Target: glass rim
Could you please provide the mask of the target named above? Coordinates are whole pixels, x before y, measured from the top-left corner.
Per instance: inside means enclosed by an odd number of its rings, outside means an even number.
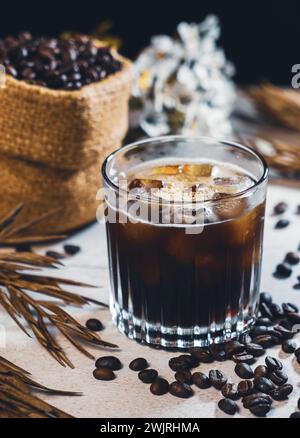
[[[202,201],[202,204],[215,204],[229,200],[242,197],[252,192],[258,187],[266,181],[268,177],[269,169],[266,161],[262,154],[247,146],[233,140],[219,139],[213,137],[180,135],[169,135],[165,136],[153,137],[136,141],[124,146],[122,146],[110,153],[105,159],[101,167],[101,173],[104,180],[110,188],[121,193],[128,194],[128,190],[125,190],[116,185],[107,174],[106,170],[108,165],[119,153],[128,151],[145,144],[149,143],[160,142],[185,141],[203,141],[201,142],[213,141],[221,145],[233,146],[234,148],[242,150],[257,158],[261,163],[263,167],[263,172],[261,177],[250,187],[240,192],[233,194],[228,194],[225,198],[213,199]],[[151,204],[157,202],[163,204],[170,204],[170,201],[164,200],[151,200]],[[182,205],[182,201],[176,201],[171,203],[174,205]],[[145,198],[149,203],[149,198]],[[141,195],[139,199],[142,199]]]

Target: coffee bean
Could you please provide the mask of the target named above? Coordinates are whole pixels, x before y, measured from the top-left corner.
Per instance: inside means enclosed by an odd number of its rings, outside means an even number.
[[[94,318],[90,318],[92,319],[87,320],[85,324],[88,329],[92,331],[97,332],[102,331],[104,328],[102,322],[99,320]]]
[[[173,395],[174,396],[181,398],[188,398],[192,396],[194,392],[193,392],[192,388],[188,385],[187,384],[176,381],[172,383],[171,383],[169,387],[169,393]]]
[[[289,227],[290,221],[286,219],[280,219],[275,225],[275,229],[282,229],[287,227],[288,225]]]
[[[247,396],[253,393],[254,389],[254,383],[251,381],[253,380],[243,380],[239,382],[238,387],[238,391],[239,395],[243,396]]]
[[[144,383],[149,384],[154,382],[158,375],[158,373],[156,370],[152,369],[147,369],[140,371],[138,374],[138,378]]]
[[[254,378],[258,378],[265,377],[267,376],[269,372],[266,366],[262,365],[260,365],[256,367],[254,371]]]
[[[150,387],[150,392],[151,390],[152,394],[160,396],[165,394],[168,393],[169,389],[169,384],[167,380],[163,378],[157,377],[153,382]]]
[[[175,374],[175,379],[180,382],[183,383],[185,383],[189,385],[192,383],[192,375],[190,371],[188,370],[180,370],[182,371],[177,371]]]
[[[272,325],[272,321],[269,318],[265,317],[261,317],[257,319],[255,323],[255,326],[262,326],[267,327]]]
[[[272,404],[272,400],[267,394],[260,392],[259,392],[251,395],[247,396],[242,399],[243,406],[247,409],[251,409],[249,408],[251,407],[258,404],[267,404],[271,405]]]
[[[254,358],[253,355],[244,353],[240,353],[242,354],[237,354],[232,356],[232,360],[236,363],[241,363],[252,364],[254,362]]]
[[[290,331],[292,328],[292,324],[290,324],[290,322],[286,319],[281,319],[278,323],[279,326],[285,328],[285,329]]]
[[[268,304],[264,302],[262,302],[259,306],[259,310],[263,318],[264,317],[270,319],[268,320],[273,320],[273,316],[272,311],[271,313],[269,306],[273,303]]]
[[[280,329],[278,330],[274,328],[276,327],[270,327],[268,333],[273,339],[274,345],[277,345],[282,343],[283,341],[283,335],[281,330]]]
[[[300,420],[300,411],[296,412],[295,412],[291,414],[289,418],[299,418]]]
[[[78,253],[81,249],[78,245],[67,244],[63,246],[65,253],[69,255],[74,255]],[[64,75],[60,75],[60,80],[64,81]]]
[[[291,265],[296,265],[298,264],[300,259],[297,253],[293,252],[289,252],[286,254],[285,261]]]
[[[236,403],[232,400],[228,398],[223,398],[225,399],[221,399],[218,403],[218,407],[225,413],[229,415],[233,415],[238,412],[238,407]]]
[[[268,305],[272,303],[272,297],[270,293],[266,292],[261,292],[259,298],[260,304],[263,303],[267,304]]]
[[[275,325],[274,328],[275,332],[279,333],[283,340],[287,340],[293,338],[295,334],[296,333],[291,330],[289,330],[284,327],[280,325]]]
[[[284,371],[280,370],[276,370],[271,373],[269,373],[268,378],[275,384],[279,386],[283,385],[288,381],[288,377],[286,373]]]
[[[284,316],[284,313],[282,307],[280,305],[273,303],[269,305],[269,308],[274,318],[275,319],[276,319],[280,318]]]
[[[290,394],[291,394],[293,390],[293,386],[289,384],[285,384],[277,388],[270,392],[270,396],[275,400],[280,401],[287,399]]]
[[[264,348],[269,348],[273,346],[276,342],[276,341],[273,337],[268,334],[264,335],[261,335],[254,338],[253,341],[255,344],[259,344],[260,345]]]
[[[142,358],[135,358],[137,359],[132,360],[129,365],[129,368],[134,371],[140,371],[144,370],[149,367],[149,365],[146,359]]]
[[[58,252],[50,250],[47,250],[45,254],[46,256],[56,260],[59,260],[64,259],[64,254],[62,254]]]
[[[227,381],[227,377],[219,370],[214,369],[209,371],[209,379],[212,386],[217,389],[220,390],[222,387]]]
[[[294,353],[296,349],[296,343],[294,341],[290,340],[285,340],[282,345],[282,349],[285,353],[290,354]]]
[[[249,379],[253,378],[254,374],[252,369],[248,364],[244,363],[237,363],[235,367],[235,372],[240,378],[245,379]]]
[[[247,344],[252,342],[252,340],[251,336],[247,333],[244,333],[240,335],[238,339],[240,343],[246,346]]]
[[[280,202],[274,206],[273,214],[278,215],[282,214],[287,211],[288,207],[288,205],[284,202]]]
[[[226,352],[221,345],[217,344],[212,344],[209,348],[210,351],[215,361],[224,361],[227,359],[227,355]]]
[[[294,312],[292,313],[288,313],[287,316],[288,321],[293,325],[295,325],[300,324],[300,315],[298,313]]]
[[[250,331],[250,335],[254,338],[258,336],[259,336],[263,335],[268,334],[269,328],[270,327],[264,326],[254,326]]]
[[[298,306],[292,303],[283,303],[282,306],[284,313],[288,314],[289,313],[298,313],[299,311],[299,310]]]
[[[258,357],[264,354],[265,352],[265,351],[261,345],[252,343],[250,343],[246,346],[246,350],[248,354],[253,356],[254,357]]]
[[[209,377],[205,374],[201,372],[195,372],[192,376],[192,380],[195,385],[201,389],[206,389],[211,387],[211,383]]]
[[[237,341],[234,340],[229,342],[225,345],[225,351],[229,359],[230,358],[234,355],[237,354],[238,354],[244,351],[245,347],[244,345]]]
[[[270,356],[268,356],[265,358],[265,362],[267,367],[270,372],[278,370],[282,370],[283,366],[282,362],[278,359]]]
[[[257,403],[259,404],[255,404],[249,408],[251,413],[256,416],[259,417],[263,417],[270,411],[271,407],[268,403]]]
[[[120,370],[122,367],[122,365],[120,361],[117,357],[113,356],[105,356],[98,358],[95,364],[96,368],[108,368],[112,370]]]
[[[196,367],[199,365],[199,361],[193,356],[189,354],[183,354],[179,356],[178,359],[186,364],[187,368],[191,369]]]
[[[239,394],[236,385],[230,382],[228,382],[224,384],[221,389],[222,394],[225,398],[229,398],[233,400],[237,400],[239,398]]]
[[[204,348],[198,347],[194,347],[189,350],[190,354],[200,362],[205,363],[210,363],[214,361],[213,356],[209,350]]]
[[[115,377],[116,377],[114,373],[110,368],[106,368],[102,367],[103,368],[96,368],[93,372],[93,376],[98,380],[102,380],[109,381],[115,379]]]
[[[254,381],[255,388],[259,391],[267,394],[271,392],[274,388],[274,386],[273,382],[269,379],[265,377],[261,377],[259,378],[255,378]]]
[[[287,278],[291,276],[292,272],[292,270],[290,266],[285,263],[282,263],[277,265],[276,270],[274,276],[280,278]]]

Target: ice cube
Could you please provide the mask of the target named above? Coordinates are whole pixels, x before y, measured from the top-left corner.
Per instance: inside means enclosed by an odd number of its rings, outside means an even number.
[[[181,166],[177,165],[167,165],[165,166],[153,167],[155,168],[151,169],[151,174],[156,175],[175,175],[181,172]]]
[[[233,176],[229,177],[218,177],[213,179],[214,184],[217,192],[222,193],[232,194],[236,194],[241,192],[249,188],[253,185],[253,182],[251,178],[247,176]]]
[[[130,190],[133,189],[140,188],[151,189],[158,188],[158,189],[163,187],[163,183],[161,180],[149,179],[145,179],[135,178],[130,182],[128,187]]]
[[[197,177],[210,177],[211,175],[213,166],[211,164],[207,163],[201,163],[199,164],[185,164],[183,167],[183,173],[190,176]]]
[[[224,198],[219,204],[215,206],[215,211],[220,220],[228,220],[237,218],[241,216],[245,213],[247,206],[246,202],[242,199],[228,199]]]

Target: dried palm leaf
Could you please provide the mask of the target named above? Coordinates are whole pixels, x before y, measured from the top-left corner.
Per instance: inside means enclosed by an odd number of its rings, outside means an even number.
[[[0,254],[0,304],[23,332],[29,336],[33,335],[44,348],[62,365],[74,368],[74,366],[48,327],[53,325],[68,341],[89,358],[94,358],[82,345],[86,343],[97,346],[115,348],[116,345],[105,341],[98,335],[81,324],[68,314],[62,307],[67,304],[81,306],[91,303],[107,307],[104,303],[68,291],[62,288],[68,286],[91,287],[88,285],[71,280],[34,273],[42,268],[57,268],[62,264],[53,258],[29,252],[22,252],[16,253],[8,249]],[[22,207],[18,207],[0,222],[0,246],[5,246],[10,242],[12,234],[17,243],[20,228],[24,233],[24,226],[16,227],[15,225],[22,211]],[[51,299],[46,300],[35,297],[35,293]],[[45,240],[43,235],[40,240]]]

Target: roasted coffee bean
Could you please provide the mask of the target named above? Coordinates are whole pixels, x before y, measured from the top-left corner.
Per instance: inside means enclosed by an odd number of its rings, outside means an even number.
[[[138,378],[144,383],[148,384],[153,383],[156,378],[158,377],[158,373],[156,370],[152,369],[147,369],[140,371],[138,374]]]
[[[160,396],[165,394],[168,393],[169,389],[169,384],[167,380],[163,378],[159,377],[157,377],[153,382],[150,387],[150,390],[152,394]]]
[[[242,399],[243,406],[247,409],[248,409],[252,406],[256,405],[257,404],[263,404],[265,403],[270,405],[270,407],[272,403],[272,399],[266,394],[261,392],[258,392],[251,395],[247,396]]]
[[[254,389],[254,384],[252,380],[243,380],[239,382],[238,387],[238,391],[239,395],[243,396],[247,396],[253,393]]]
[[[267,377],[269,372],[266,366],[262,365],[260,365],[256,367],[254,371],[254,378],[256,378]]]
[[[265,352],[265,351],[261,345],[252,343],[250,343],[246,346],[246,350],[248,354],[253,356],[254,357],[258,357],[264,354]]]
[[[180,382],[183,383],[185,383],[189,385],[192,384],[192,375],[190,371],[188,370],[180,370],[182,371],[177,371],[175,374],[175,379]]]
[[[292,313],[288,313],[287,316],[289,322],[293,325],[295,325],[300,324],[300,315],[298,313],[294,312]]]
[[[97,319],[93,318],[92,318],[88,320],[87,320],[85,324],[88,329],[95,332],[98,332],[104,329],[104,327],[101,321]]]
[[[191,362],[186,356],[188,355],[183,355],[169,359],[169,367],[174,371],[178,371],[185,370],[191,368]]]
[[[254,374],[252,369],[249,364],[243,363],[237,363],[235,367],[235,372],[240,378],[245,379],[249,379],[253,378]]]
[[[260,292],[259,300],[260,304],[263,303],[267,304],[268,305],[272,303],[272,297],[270,293],[266,292],[262,292],[261,294]]]
[[[251,364],[254,362],[254,358],[253,355],[245,353],[240,353],[242,354],[237,354],[232,356],[232,360],[236,363],[242,363]]]
[[[120,361],[117,357],[113,356],[104,356],[99,358],[98,358],[95,364],[96,368],[108,368],[115,371],[116,370],[120,370],[122,367],[122,365]]]
[[[267,319],[273,320],[273,316],[272,311],[271,313],[269,306],[273,303],[268,304],[264,302],[262,302],[259,306],[259,310],[262,317],[269,318]]]
[[[262,326],[267,327],[272,325],[272,321],[269,318],[265,317],[261,317],[257,319],[255,323],[255,326]]]
[[[272,337],[273,341],[273,345],[278,345],[283,343],[284,337],[281,331],[279,330],[275,330],[275,327],[271,327],[268,332],[268,334]]]
[[[225,345],[225,350],[228,357],[229,358],[231,358],[233,355],[238,354],[244,351],[245,350],[245,346],[239,342],[234,340],[229,342]]]
[[[287,340],[293,338],[295,334],[296,333],[291,330],[289,330],[284,327],[280,325],[275,325],[274,328],[275,332],[279,333],[281,337],[283,340]],[[273,333],[274,335],[274,332]]]
[[[299,311],[299,307],[292,303],[284,303],[283,302],[282,307],[284,311],[284,313],[288,314],[289,313],[298,313]]]
[[[275,225],[275,229],[282,229],[287,227],[288,225],[289,227],[290,221],[286,219],[280,219]]]
[[[279,215],[282,214],[287,211],[288,207],[287,203],[283,202],[280,202],[274,206],[273,212],[275,215]]]
[[[187,384],[176,381],[172,383],[171,383],[169,387],[169,393],[173,395],[174,396],[181,398],[188,398],[192,396],[194,392],[193,392],[192,388],[188,385]]]
[[[276,370],[268,374],[268,378],[275,384],[279,386],[283,385],[288,381],[288,377],[286,373],[284,371],[280,370]]]
[[[238,412],[238,407],[236,403],[232,400],[228,398],[223,398],[225,399],[221,399],[218,403],[218,407],[225,413],[229,415],[233,415]]]
[[[195,372],[192,376],[192,380],[195,385],[201,389],[206,389],[211,387],[211,383],[209,377],[205,374],[201,372]]]
[[[285,261],[291,265],[295,265],[298,264],[300,259],[297,253],[293,252],[289,252],[286,254]]]
[[[272,372],[278,370],[282,370],[283,366],[282,362],[278,359],[270,356],[267,356],[265,359],[265,363],[269,371]]]
[[[215,361],[224,361],[227,359],[227,355],[226,352],[223,347],[217,344],[212,344],[209,348],[210,351]]]
[[[282,278],[287,278],[291,276],[292,272],[292,270],[290,266],[285,263],[282,263],[277,265],[275,273],[275,277]]]
[[[214,369],[209,371],[209,379],[212,386],[217,389],[220,390],[222,387],[227,381],[227,377],[219,370]]]
[[[240,335],[238,339],[240,343],[246,346],[247,344],[252,342],[252,340],[251,336],[247,333],[244,333]]]
[[[178,357],[178,359],[179,359],[184,362],[185,362],[187,367],[190,369],[197,367],[199,365],[199,361],[193,356],[189,354],[183,354]]]
[[[209,350],[204,348],[198,347],[194,347],[189,350],[190,354],[200,362],[205,363],[210,363],[214,361],[213,356]]]
[[[258,417],[263,417],[269,412],[271,408],[270,404],[262,402],[262,403],[253,404],[249,409],[252,414]]]
[[[78,245],[67,244],[63,246],[65,253],[69,255],[74,255],[78,253],[81,249]],[[60,80],[64,81],[64,75],[61,75],[60,78]]]
[[[46,256],[56,260],[59,260],[64,259],[64,254],[62,254],[58,252],[50,250],[47,250],[45,254]]]
[[[276,341],[273,337],[268,334],[264,335],[261,335],[254,338],[253,341],[255,344],[259,344],[260,345],[264,348],[269,348],[275,345]]]
[[[279,326],[285,328],[285,329],[290,331],[292,328],[292,324],[286,319],[281,319],[278,323]]]
[[[116,377],[114,373],[110,368],[106,368],[102,367],[103,368],[97,368],[93,371],[93,375],[95,379],[99,380],[103,380],[108,381],[115,379],[115,377]]]
[[[274,318],[275,319],[276,319],[280,318],[284,316],[284,313],[282,307],[280,305],[273,303],[269,305],[269,308]]]
[[[277,388],[270,392],[270,396],[275,400],[280,401],[287,399],[290,394],[291,394],[293,390],[293,386],[289,384],[285,384]]]
[[[254,338],[258,336],[264,335],[269,333],[269,327],[265,326],[254,326],[250,331],[250,335]]]
[[[299,418],[300,420],[300,411],[299,411],[292,413],[289,418]]]
[[[261,377],[259,378],[255,378],[254,381],[255,388],[259,391],[267,394],[271,392],[274,388],[274,386],[273,382],[269,379],[265,377]]]
[[[142,358],[135,358],[137,359],[132,360],[129,365],[129,368],[134,371],[140,371],[144,370],[149,367],[149,364],[146,359]]]
[[[282,345],[282,349],[285,353],[290,354],[294,353],[296,349],[296,343],[294,341],[290,340],[285,340]]]
[[[224,384],[221,389],[222,394],[225,398],[229,398],[233,400],[237,400],[239,398],[239,394],[236,385],[230,382],[228,382]]]

